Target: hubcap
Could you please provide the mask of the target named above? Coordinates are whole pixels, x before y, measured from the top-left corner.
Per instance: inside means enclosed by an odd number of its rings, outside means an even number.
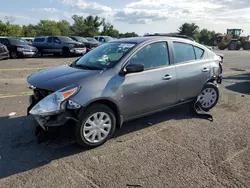
[[[210,108],[216,101],[217,97],[217,93],[216,93],[215,89],[211,88],[207,88],[203,90],[199,97],[200,97],[199,103],[200,102],[202,106],[202,107],[206,108]]]
[[[92,143],[96,143],[100,142],[106,138],[109,134],[111,130],[111,119],[109,115],[107,113],[103,112],[98,112],[93,114],[89,117],[84,125],[83,129],[83,133],[84,137],[88,142]]]

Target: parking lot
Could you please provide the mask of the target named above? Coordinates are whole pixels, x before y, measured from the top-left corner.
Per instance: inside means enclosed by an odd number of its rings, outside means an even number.
[[[36,123],[32,118],[25,115],[28,104],[28,97],[32,91],[28,88],[26,80],[29,75],[43,69],[71,62],[74,58],[45,57],[41,58],[20,59],[0,61],[0,187],[16,188],[21,187],[61,187],[108,188],[145,187],[149,188],[156,187],[235,187],[250,188],[250,115],[249,111],[250,101],[250,51],[217,51],[225,55],[223,83],[220,87],[221,96],[218,104],[211,112],[215,121],[212,122],[190,114],[186,105],[131,122],[127,123],[117,131],[114,137],[101,147],[90,150],[84,150],[78,147],[67,134],[67,130],[58,135],[56,139],[39,144],[37,144],[34,130]]]

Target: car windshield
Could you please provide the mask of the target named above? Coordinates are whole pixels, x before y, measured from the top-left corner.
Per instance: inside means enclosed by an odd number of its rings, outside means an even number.
[[[79,60],[75,62],[75,66],[90,69],[98,69],[102,70],[111,68],[127,53],[135,46],[135,43],[120,43],[116,42],[118,43],[106,43],[92,50],[80,58]]]
[[[27,45],[27,41],[26,43],[24,40],[16,38],[11,38],[9,39],[10,43],[10,44],[15,45]]]
[[[112,37],[106,36],[104,37],[106,42],[114,40]]]
[[[98,43],[98,41],[96,39],[88,37],[86,37],[87,40],[91,42],[95,42]]]
[[[69,37],[59,36],[61,37],[57,37],[61,40],[59,41],[66,42],[70,42],[75,41]]]

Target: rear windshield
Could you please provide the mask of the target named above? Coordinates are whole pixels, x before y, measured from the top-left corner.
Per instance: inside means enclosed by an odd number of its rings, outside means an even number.
[[[96,39],[88,37],[86,37],[87,40],[91,42],[98,42]]]
[[[88,42],[88,40],[84,39],[86,38],[80,37],[73,37],[79,42]]]
[[[45,38],[37,38],[33,41],[36,42],[45,42]]]

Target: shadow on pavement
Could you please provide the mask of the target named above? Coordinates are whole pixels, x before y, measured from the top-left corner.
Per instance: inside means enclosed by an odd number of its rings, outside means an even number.
[[[242,74],[233,76],[224,77],[223,80],[223,81],[228,82],[230,82],[234,84],[225,87],[226,89],[236,92],[244,94],[250,94],[250,73],[244,73],[246,74]]]
[[[35,120],[30,116],[26,116],[22,117],[0,117],[0,178],[2,178],[33,169],[47,164],[53,160],[76,154],[85,151],[85,150],[81,148],[74,142],[72,124],[65,126],[61,129],[60,134],[55,134],[55,138],[52,140],[48,140],[44,143],[38,144],[34,133],[36,124]],[[183,105],[176,108],[153,115],[129,122],[124,124],[122,128],[117,130],[113,138],[114,139],[122,135],[132,132],[147,128],[161,122],[173,119],[179,119],[196,118],[196,116],[189,112],[189,105]]]

